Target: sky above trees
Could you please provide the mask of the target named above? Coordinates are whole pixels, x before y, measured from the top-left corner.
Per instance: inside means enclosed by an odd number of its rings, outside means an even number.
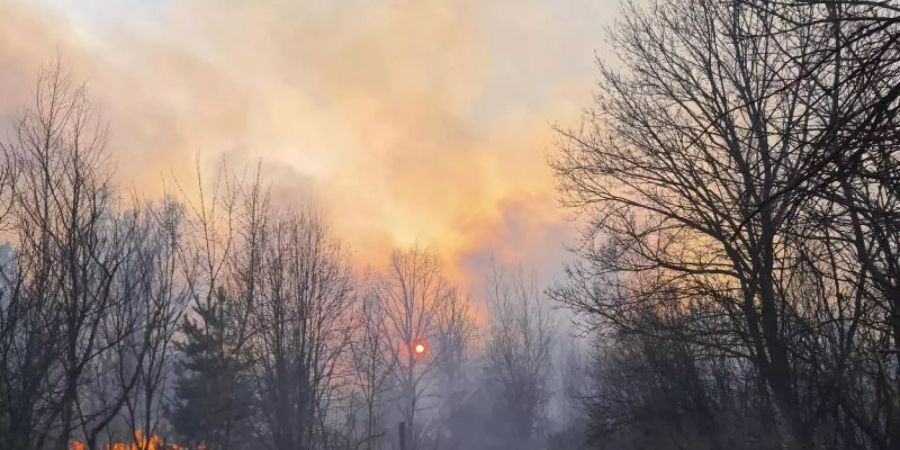
[[[0,111],[7,124],[28,98],[38,68],[58,55],[75,76],[83,78],[110,127],[109,148],[115,162],[117,183],[150,197],[188,187],[197,162],[207,172],[224,160],[234,169],[261,162],[277,203],[311,198],[325,214],[336,235],[350,247],[356,266],[383,266],[391,249],[417,242],[440,249],[452,279],[480,295],[489,258],[532,266],[546,282],[557,274],[576,229],[558,205],[547,157],[554,147],[553,125],[574,126],[588,103],[596,76],[594,53],[604,54],[603,25],[611,23],[617,10],[616,1],[384,1],[337,8],[330,2],[229,2],[207,1],[24,1],[0,0],[0,67]]]

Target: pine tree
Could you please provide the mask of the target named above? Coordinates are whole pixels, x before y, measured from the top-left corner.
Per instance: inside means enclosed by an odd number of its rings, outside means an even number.
[[[177,345],[183,357],[176,365],[177,380],[175,406],[170,412],[169,417],[174,429],[188,445],[195,446],[202,444],[209,450],[226,450],[238,448],[247,448],[251,433],[249,420],[251,404],[251,393],[245,375],[246,363],[236,349],[239,348],[233,325],[235,313],[233,305],[220,287],[215,297],[205,304],[198,305],[195,310],[196,318],[187,317],[181,327],[184,340]]]

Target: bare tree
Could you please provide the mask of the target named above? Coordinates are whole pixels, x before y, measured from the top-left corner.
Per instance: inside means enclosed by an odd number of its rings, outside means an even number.
[[[798,205],[788,197],[770,204],[733,240],[742,218],[754,214],[752,207],[787,180],[804,152],[810,114],[798,105],[809,103],[810,89],[800,84],[782,90],[779,78],[792,62],[791,55],[782,54],[765,38],[743,39],[758,29],[766,29],[773,20],[736,7],[724,8],[711,2],[671,2],[646,14],[636,9],[629,10],[617,39],[627,73],[605,69],[596,114],[586,134],[566,133],[572,147],[566,147],[555,165],[570,205],[585,208],[594,218],[586,240],[585,257],[601,275],[610,275],[610,302],[591,293],[592,306],[563,294],[576,303],[618,318],[638,302],[657,301],[653,294],[662,287],[709,291],[711,300],[722,301],[722,312],[738,320],[734,325],[781,408],[801,436],[810,436],[796,407],[783,318],[784,304],[778,294],[779,270],[776,256],[783,253],[778,233],[786,228]],[[636,279],[616,282],[615,273],[640,273]],[[717,334],[697,333],[695,339],[721,340]],[[800,49],[812,44],[801,34],[794,45]],[[608,239],[606,245],[598,249],[599,237]]]
[[[148,216],[140,228],[144,241],[135,255],[135,269],[140,276],[134,294],[141,302],[136,312],[139,324],[135,334],[129,342],[133,360],[138,363],[139,373],[134,394],[127,397],[126,405],[131,433],[140,450],[149,450],[153,437],[159,435],[164,403],[164,396],[173,366],[174,338],[188,304],[189,295],[187,285],[181,277],[182,257],[182,229],[183,211],[180,205],[169,199],[160,205],[144,207]]]
[[[356,306],[357,312],[357,335],[350,344],[352,363],[351,369],[355,380],[355,388],[362,400],[365,410],[365,429],[359,441],[359,446],[368,450],[381,448],[380,443],[385,433],[382,420],[385,397],[389,391],[389,379],[394,369],[389,347],[394,345],[386,333],[387,317],[384,302],[384,287],[376,281],[371,281],[370,286]]]
[[[436,416],[430,422],[438,426],[437,445],[447,448],[459,448],[465,434],[471,432],[460,423],[459,416],[465,414],[465,402],[473,396],[475,386],[470,377],[471,359],[474,345],[478,336],[470,298],[462,296],[458,290],[454,290],[441,307],[437,317],[436,335],[434,339],[436,350],[435,356],[437,383],[440,398]]]
[[[616,69],[602,65],[597,105],[581,130],[563,132],[562,151],[554,165],[566,203],[589,217],[577,263],[568,270],[574,282],[553,292],[553,296],[588,316],[596,329],[640,334],[662,342],[699,347],[705,360],[752,367],[747,376],[754,380],[761,410],[774,407],[781,444],[805,448],[824,442],[840,442],[845,448],[890,447],[894,392],[884,381],[885,350],[896,341],[885,333],[891,322],[891,295],[868,287],[876,270],[870,262],[891,259],[890,230],[896,211],[888,183],[841,169],[834,156],[859,145],[883,148],[852,164],[863,173],[892,173],[892,139],[883,140],[886,122],[879,118],[879,133],[862,132],[837,120],[847,111],[876,110],[863,108],[864,83],[846,83],[859,67],[849,61],[886,45],[863,38],[857,50],[833,51],[860,29],[834,27],[832,2],[803,2],[791,10],[736,3],[671,1],[644,10],[631,6],[612,37],[623,65]],[[878,69],[860,79],[878,72],[878,87],[894,84],[896,74]],[[647,321],[642,318],[665,311],[673,320]],[[834,163],[823,177],[809,178],[810,172]]]
[[[436,335],[438,371],[443,379],[445,394],[455,391],[465,383],[465,371],[468,354],[476,336],[476,329],[473,319],[474,313],[471,308],[471,302],[469,298],[461,295],[455,289],[440,307],[437,317]]]
[[[44,348],[55,360],[42,363],[47,372],[20,375],[37,378],[41,390],[54,396],[32,405],[48,408],[41,412],[37,435],[30,436],[28,444],[40,449],[49,438],[55,448],[66,449],[79,426],[87,433],[95,434],[91,424],[101,424],[119,409],[121,396],[102,404],[94,403],[99,409],[91,410],[80,394],[82,387],[90,384],[89,378],[99,364],[112,357],[109,353],[132,332],[132,325],[124,315],[129,307],[128,286],[116,283],[124,261],[130,257],[129,246],[134,228],[127,215],[117,213],[116,197],[109,182],[109,169],[105,149],[105,127],[87,98],[83,87],[76,86],[58,65],[43,70],[36,89],[34,106],[22,115],[13,141],[5,146],[6,153],[15,157],[20,181],[13,192],[12,225],[20,250],[16,255],[17,285],[31,287],[28,301],[41,311],[40,325],[56,344]]]
[[[499,405],[497,411],[506,427],[505,434],[514,448],[537,448],[536,435],[541,427],[548,396],[548,383],[551,372],[551,343],[556,329],[543,295],[534,277],[529,278],[520,270],[509,274],[494,266],[488,298],[489,321],[485,345],[489,376],[493,386],[497,388]]]
[[[421,424],[416,423],[417,412],[423,407],[422,400],[429,391],[428,381],[436,366],[436,360],[428,343],[435,339],[440,312],[457,291],[444,280],[440,261],[436,252],[414,246],[407,250],[394,252],[392,256],[387,288],[385,294],[385,310],[387,318],[386,334],[389,340],[389,362],[394,369],[393,378],[400,391],[401,413],[405,426],[405,434],[399,438],[405,440],[407,449],[416,449],[421,439]]]
[[[789,84],[815,82],[819,90],[815,103],[811,107],[822,110],[827,120],[810,135],[810,144],[820,150],[807,155],[790,181],[759,204],[757,209],[782,195],[815,194],[851,174],[865,177],[896,191],[898,186],[891,175],[892,165],[888,163],[898,140],[898,109],[895,104],[900,95],[900,56],[896,44],[900,36],[900,23],[896,18],[898,7],[890,2],[847,0],[824,1],[812,0],[777,2],[742,0],[741,6],[761,10],[762,14],[777,18],[765,33],[775,37],[802,32],[819,41],[815,46],[802,49],[798,59],[803,61],[804,70],[792,73],[783,80]],[[797,52],[786,44],[779,50]]]
[[[262,249],[259,282],[250,316],[253,332],[249,342],[252,355],[254,376],[261,401],[260,405],[263,434],[274,449],[308,449],[329,448],[331,434],[330,409],[344,380],[344,357],[352,336],[352,302],[354,298],[354,282],[344,253],[337,242],[330,238],[322,221],[314,212],[307,210],[274,221],[259,244]]]

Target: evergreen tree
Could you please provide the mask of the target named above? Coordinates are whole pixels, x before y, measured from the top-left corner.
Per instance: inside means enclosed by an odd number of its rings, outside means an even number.
[[[196,307],[196,318],[186,318],[180,329],[185,339],[177,345],[183,357],[175,366],[178,377],[176,388],[176,400],[169,416],[174,429],[189,446],[202,445],[211,450],[223,450],[246,448],[251,434],[249,419],[251,409],[251,394],[245,375],[246,363],[237,350],[239,347],[233,324],[235,315],[234,307],[220,287],[214,299]]]

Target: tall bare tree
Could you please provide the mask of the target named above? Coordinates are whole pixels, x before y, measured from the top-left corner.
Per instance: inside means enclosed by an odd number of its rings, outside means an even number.
[[[579,253],[580,261],[569,269],[574,283],[554,291],[554,296],[595,320],[592,325],[699,348],[709,362],[725,359],[740,367],[748,363],[763,410],[773,405],[782,444],[806,448],[833,439],[848,449],[859,446],[890,447],[895,388],[884,381],[885,352],[896,340],[884,332],[891,322],[891,295],[869,287],[875,270],[870,262],[889,260],[892,246],[881,223],[892,223],[896,210],[887,185],[856,173],[890,173],[893,148],[890,138],[841,123],[844,112],[863,110],[865,83],[846,83],[860,67],[849,61],[871,52],[833,51],[861,28],[835,26],[836,2],[799,2],[788,12],[772,2],[767,4],[672,1],[628,9],[612,37],[622,65],[615,67],[602,65],[597,105],[581,130],[563,131],[562,150],[554,165],[566,203],[590,218]],[[858,145],[887,149],[851,164],[863,171],[844,171],[833,156]],[[877,73],[879,87],[893,84],[896,76],[880,68],[861,78]],[[884,49],[886,44],[863,38],[857,49]],[[809,177],[811,169],[834,163],[823,177]],[[642,318],[663,312],[673,320],[647,321]]]
[[[93,434],[90,423],[101,423],[120,408],[120,396],[93,411],[81,394],[82,388],[90,384],[89,378],[110,354],[134,329],[127,317],[129,286],[116,282],[123,265],[130,256],[129,242],[133,239],[133,221],[119,213],[115,194],[109,180],[110,169],[105,150],[105,126],[86,96],[84,88],[74,84],[67,73],[58,64],[41,72],[35,93],[34,105],[23,114],[11,143],[5,145],[6,153],[15,157],[19,178],[13,193],[12,225],[20,251],[15,256],[17,283],[20,287],[31,286],[28,293],[20,288],[17,295],[29,295],[32,308],[40,308],[40,326],[54,343],[42,349],[55,360],[42,363],[47,372],[20,374],[36,379],[42,389],[54,397],[31,404],[46,409],[39,414],[42,422],[25,446],[42,447],[49,438],[57,449],[66,449],[78,428]]]
[[[136,306],[138,326],[132,338],[128,341],[132,359],[139,367],[137,384],[133,395],[127,396],[126,405],[131,433],[140,450],[148,450],[153,440],[139,438],[156,436],[160,433],[165,398],[174,364],[173,359],[175,336],[188,306],[189,292],[182,275],[183,257],[183,227],[184,213],[182,207],[171,198],[158,205],[149,205],[144,207],[147,216],[141,225],[139,234],[144,237],[139,249],[135,252],[133,269],[138,274],[134,296],[142,302]]]
[[[541,444],[534,438],[541,429],[548,397],[548,384],[551,373],[551,343],[556,329],[542,292],[533,276],[529,278],[520,270],[509,274],[494,266],[488,298],[489,321],[486,340],[486,356],[491,385],[496,387],[499,395],[497,413],[506,429],[504,434],[514,448],[537,448]]]
[[[365,426],[362,435],[359,439],[359,446],[368,450],[380,449],[385,433],[383,419],[383,413],[390,388],[389,380],[394,369],[389,347],[394,344],[386,333],[387,317],[384,302],[384,287],[380,282],[372,280],[365,292],[361,293],[362,297],[356,306],[357,313],[356,326],[357,334],[350,344],[352,362],[351,369],[355,382],[355,389],[363,402]]]
[[[322,220],[312,211],[306,210],[274,220],[260,244],[262,248],[259,283],[253,309],[250,314],[253,332],[250,342],[254,375],[261,400],[260,405],[264,435],[275,449],[311,449],[328,448],[331,436],[330,409],[344,381],[345,357],[352,335],[353,317],[354,283],[345,254],[337,242],[330,237]]]
[[[407,449],[415,450],[421,440],[422,425],[416,422],[417,412],[423,408],[422,401],[429,391],[430,378],[434,371],[437,359],[430,344],[435,339],[441,309],[458,293],[443,277],[440,259],[435,251],[414,246],[406,250],[396,251],[392,254],[385,299],[385,308],[387,319],[386,334],[390,340],[389,351],[389,362],[394,367],[393,378],[400,391],[401,416],[405,425],[405,435],[399,438],[406,441]]]

